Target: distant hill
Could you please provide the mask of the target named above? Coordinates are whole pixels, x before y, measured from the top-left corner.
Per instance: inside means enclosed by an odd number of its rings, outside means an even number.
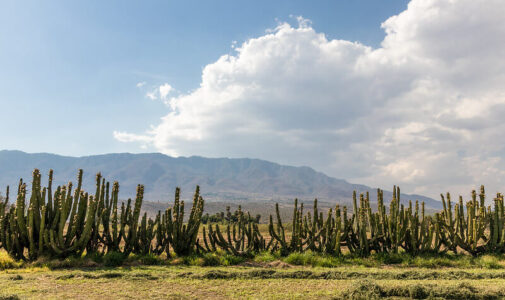
[[[203,196],[207,201],[236,202],[286,201],[296,198],[307,201],[317,198],[322,202],[350,204],[353,189],[359,192],[370,191],[372,200],[376,198],[375,188],[349,183],[345,180],[333,178],[307,167],[298,167],[286,166],[258,159],[249,159],[207,158],[194,156],[176,158],[157,153],[135,154],[124,153],[99,155],[80,157],[70,157],[44,153],[29,154],[24,152],[3,150],[0,153],[0,191],[5,191],[5,185],[15,186],[20,177],[29,182],[34,168],[39,168],[44,175],[43,182],[47,180],[48,169],[54,169],[55,185],[63,184],[69,181],[75,181],[78,168],[84,169],[84,190],[94,191],[94,177],[97,172],[101,172],[107,180],[120,182],[121,198],[134,197],[136,185],[140,183],[145,185],[145,199],[151,202],[172,202],[175,186],[181,187],[183,198],[190,198],[196,185],[200,185]],[[423,196],[402,194],[402,202],[413,200],[425,201],[428,208],[437,209],[441,207],[441,202]],[[391,196],[391,192],[384,192],[387,204]]]

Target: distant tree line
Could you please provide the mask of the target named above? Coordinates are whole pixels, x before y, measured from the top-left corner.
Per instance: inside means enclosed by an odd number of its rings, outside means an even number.
[[[201,222],[203,224],[213,223],[230,224],[228,223],[238,222],[242,211],[240,204],[238,208],[232,213],[229,205],[226,208],[226,212],[220,212],[210,215],[207,212],[204,216],[203,214]],[[259,224],[261,218],[261,214],[256,214],[255,218],[247,214],[246,222],[251,222],[257,224]]]

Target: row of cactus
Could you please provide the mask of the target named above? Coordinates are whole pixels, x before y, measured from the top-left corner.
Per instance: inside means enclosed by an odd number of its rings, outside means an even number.
[[[435,215],[443,230],[441,237],[448,249],[456,252],[461,249],[473,255],[485,253],[505,253],[505,221],[504,198],[499,192],[494,200],[494,205],[486,207],[485,202],[486,197],[484,187],[481,187],[478,201],[476,192],[472,190],[472,199],[466,203],[466,210],[462,197],[459,197],[459,202],[454,205],[454,209],[452,208],[451,195],[448,193],[445,197],[441,194],[444,210],[440,213]]]
[[[0,246],[14,258],[33,261],[42,256],[51,257],[65,257],[93,253],[104,254],[108,252],[120,252],[126,256],[131,253],[144,254],[156,254],[169,253],[171,248],[179,255],[191,254],[195,247],[199,224],[203,209],[203,200],[199,195],[198,186],[188,223],[184,223],[184,203],[179,201],[179,189],[176,190],[176,199],[173,211],[169,208],[164,214],[158,213],[154,221],[145,214],[140,219],[144,190],[142,185],[137,185],[137,192],[134,202],[130,199],[119,206],[119,184],[115,181],[112,186],[98,173],[96,177],[96,190],[93,196],[82,190],[83,171],[79,169],[75,191],[71,182],[63,186],[58,186],[53,193],[53,171],[49,171],[49,179],[47,187],[41,187],[41,173],[35,168],[31,188],[31,194],[27,200],[27,184],[20,179],[18,186],[16,201],[13,205],[9,204],[9,186],[6,190],[6,196],[0,199]]]
[[[493,207],[485,205],[485,191],[482,185],[478,201],[476,192],[472,191],[472,200],[468,201],[465,208],[462,197],[459,198],[459,204],[452,206],[450,193],[442,197],[444,210],[431,216],[425,215],[425,204],[417,201],[413,204],[410,200],[406,208],[400,201],[400,189],[395,186],[389,208],[384,204],[383,190],[377,189],[377,209],[372,210],[368,193],[359,195],[359,202],[356,192],[353,193],[353,212],[349,213],[346,206],[341,210],[338,204],[333,212],[331,208],[325,216],[318,211],[316,199],[311,212],[303,213],[303,204],[298,207],[298,201],[295,202],[289,237],[280,216],[278,204],[276,208],[276,223],[271,215],[269,229],[271,237],[279,243],[281,254],[285,255],[294,252],[309,250],[338,256],[344,249],[358,256],[367,256],[373,253],[397,253],[401,251],[416,255],[422,253],[435,253],[451,251],[455,252],[462,251],[475,255],[486,253],[505,253],[505,219],[504,198],[502,194],[497,194]]]
[[[249,213],[245,214],[239,205],[237,213],[237,221],[226,224],[226,237],[221,233],[220,224],[207,224],[207,230],[203,226],[203,246],[198,245],[199,251],[210,252],[216,251],[218,247],[230,254],[238,256],[250,256],[254,253],[265,251],[275,251],[277,248],[277,243],[274,243],[274,239],[267,240],[260,232],[258,225],[251,217]]]
[[[34,170],[30,190],[22,179],[19,183],[14,203],[9,203],[10,192],[8,186],[5,196],[0,198],[0,247],[16,259],[35,260],[42,256],[51,257],[67,257],[92,253],[103,254],[110,252],[162,255],[174,253],[179,256],[202,252],[223,251],[233,255],[250,256],[263,251],[278,251],[282,255],[309,250],[335,256],[348,252],[358,256],[367,256],[373,253],[392,253],[405,252],[415,255],[422,253],[465,252],[474,255],[505,252],[505,219],[504,196],[498,193],[492,205],[486,207],[484,186],[479,193],[472,191],[471,201],[464,203],[462,196],[454,205],[450,194],[442,195],[443,210],[432,215],[426,215],[424,203],[410,201],[405,205],[400,200],[400,189],[394,186],[392,200],[386,205],[383,190],[377,190],[377,207],[372,208],[369,194],[353,194],[352,211],[338,205],[324,213],[318,209],[317,198],[310,210],[304,211],[304,204],[295,200],[291,223],[284,223],[277,203],[274,216],[270,215],[267,236],[262,234],[256,221],[259,217],[253,218],[239,207],[232,217],[229,208],[225,224],[209,223],[201,227],[204,208],[204,201],[197,186],[189,215],[185,217],[185,204],[180,198],[180,189],[176,188],[173,206],[151,218],[141,212],[144,190],[143,185],[138,185],[135,199],[124,202],[119,200],[119,185],[116,181],[111,185],[98,173],[96,177],[96,191],[90,195],[82,189],[83,171],[79,170],[75,190],[72,183],[53,188],[53,172],[49,171],[49,179],[46,187],[42,187],[40,171]]]
[[[92,196],[81,190],[82,176],[82,171],[79,172],[77,188],[73,191],[72,183],[57,188],[53,195],[52,188],[52,170],[49,174],[49,182],[47,187],[41,188],[41,176],[39,170],[34,170],[30,198],[27,203],[27,184],[20,180],[17,193],[16,204],[8,207],[9,195],[8,187],[5,202],[1,205],[0,222],[0,237],[2,247],[12,256],[19,259],[28,259],[33,260],[42,255],[51,255],[66,256],[72,254],[80,254],[85,251],[92,237],[92,230],[94,224],[99,195]]]

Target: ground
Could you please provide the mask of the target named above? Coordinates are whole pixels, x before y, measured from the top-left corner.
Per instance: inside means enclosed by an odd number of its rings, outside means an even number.
[[[505,255],[489,255],[478,257],[464,255],[444,254],[411,256],[404,253],[372,256],[365,258],[353,257],[348,255],[338,258],[310,252],[294,253],[286,257],[266,252],[247,259],[220,252],[181,258],[131,255],[127,258],[113,254],[98,256],[47,260],[41,259],[30,263],[15,261],[0,250],[0,300],[11,299],[235,299],[371,299],[385,298],[406,299],[505,299]]]
[[[438,269],[382,266],[382,267],[346,267],[327,268],[304,266],[292,266],[284,263],[274,264],[247,263],[242,266],[212,267],[171,265],[157,266],[132,266],[111,268],[93,267],[50,270],[46,267],[32,267],[6,270],[0,271],[0,299],[45,299],[238,299],[327,299],[350,298],[363,299],[385,297],[395,297],[399,299],[423,298],[436,296],[449,299],[473,298],[478,299],[500,299],[505,296],[505,270],[480,268],[448,268]]]

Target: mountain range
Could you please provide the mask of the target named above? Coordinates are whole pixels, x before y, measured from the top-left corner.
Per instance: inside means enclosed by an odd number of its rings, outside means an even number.
[[[190,198],[196,185],[200,185],[202,194],[207,201],[221,202],[225,203],[275,201],[281,202],[292,201],[295,197],[307,202],[317,197],[322,202],[347,205],[351,203],[353,189],[359,192],[370,191],[372,203],[376,198],[376,189],[363,185],[350,183],[342,179],[338,179],[328,176],[309,167],[297,167],[281,165],[263,160],[244,158],[239,159],[192,157],[172,157],[158,153],[133,154],[127,153],[108,154],[78,157],[72,157],[46,153],[37,153],[31,154],[20,151],[2,150],[0,154],[0,191],[5,191],[4,186],[15,186],[20,178],[30,183],[32,170],[37,167],[45,176],[41,179],[45,182],[49,169],[54,169],[54,184],[59,185],[75,180],[79,168],[84,170],[83,188],[88,191],[94,191],[94,176],[99,171],[108,181],[118,181],[120,185],[120,198],[134,197],[137,184],[145,184],[145,197],[147,201],[164,203],[173,201],[175,187],[181,187],[183,198]],[[401,194],[402,203],[408,203],[408,200],[420,200],[426,203],[427,208],[436,209],[441,208],[441,202],[421,195]],[[385,191],[384,195],[386,204],[392,196],[391,192]]]

